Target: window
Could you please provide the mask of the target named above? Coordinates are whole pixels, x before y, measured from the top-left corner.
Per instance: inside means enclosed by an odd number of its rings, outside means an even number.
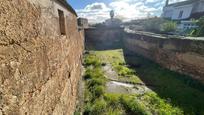
[[[64,12],[60,10],[58,10],[59,20],[60,31],[61,35],[65,35],[66,34],[65,27],[65,23]]]
[[[183,14],[183,11],[180,11],[178,18],[182,18]]]

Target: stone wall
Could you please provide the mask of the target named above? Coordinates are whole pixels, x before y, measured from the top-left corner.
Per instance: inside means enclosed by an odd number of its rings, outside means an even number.
[[[121,46],[121,41],[123,33],[122,34],[123,30],[122,28],[114,28],[102,27],[99,27],[95,28],[90,28],[85,30],[85,39],[86,37],[85,43],[86,49],[95,49],[102,50],[106,49],[117,48],[121,47],[120,44]]]
[[[104,50],[108,49],[112,49],[123,48],[125,52],[123,53],[134,53],[139,54],[171,70],[175,71],[192,76],[195,79],[199,80],[204,83],[204,38],[176,38],[171,36],[172,38],[145,32],[133,32],[125,30],[121,28],[96,27],[98,28],[90,28],[85,31],[86,37],[86,48],[89,49]],[[133,63],[135,62],[130,62]]]
[[[64,115],[65,114],[70,115],[74,113],[77,94],[78,81],[81,76],[81,62],[82,56],[84,35],[83,31],[78,31],[77,24],[77,16],[56,1],[46,0],[40,1],[42,0],[0,0],[0,114],[10,115],[27,114],[39,115],[52,114]],[[57,13],[57,9],[63,10],[65,14],[66,26],[66,35],[61,35],[59,29],[59,21]]]
[[[125,32],[123,37],[125,48],[132,52],[139,54],[154,61],[167,68],[171,70],[186,74],[191,76],[194,78],[199,80],[204,83],[204,40],[186,39],[169,38],[152,35],[141,33],[131,33]]]

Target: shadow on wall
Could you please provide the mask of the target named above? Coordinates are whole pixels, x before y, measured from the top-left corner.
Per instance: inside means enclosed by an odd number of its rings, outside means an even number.
[[[85,49],[88,50],[105,50],[116,49],[120,49],[122,46],[122,38],[123,28],[108,28],[102,27],[100,28],[94,28],[85,30],[85,39],[86,37],[85,42]]]
[[[93,29],[91,30],[86,30],[86,40],[85,44],[86,50],[93,50],[100,51],[104,50],[123,49],[123,52],[126,63],[131,68],[135,70],[137,76],[146,84],[153,84],[149,88],[156,92],[162,99],[166,99],[170,103],[175,106],[177,106],[185,111],[185,114],[200,115],[204,113],[204,99],[203,101],[204,95],[204,85],[198,81],[196,80],[191,79],[191,77],[174,72],[164,68],[157,64],[124,48],[123,46],[122,37],[122,33],[121,29],[110,30],[106,29],[107,30],[101,29]],[[151,87],[154,86],[156,87]]]
[[[204,99],[203,101],[204,95],[204,85],[200,82],[191,78],[190,76],[184,75],[164,68],[154,62],[127,50],[128,49],[123,49],[124,53],[124,57],[127,65],[128,65],[133,69],[135,70],[138,77],[146,84],[151,84],[151,86],[152,87],[148,87],[157,93],[160,97],[167,100],[173,105],[183,109],[185,113],[185,114],[194,115],[202,115],[204,111]]]

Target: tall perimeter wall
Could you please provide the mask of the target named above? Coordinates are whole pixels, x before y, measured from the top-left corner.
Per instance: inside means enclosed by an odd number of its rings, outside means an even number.
[[[16,115],[20,114],[25,115],[27,114],[32,115],[72,115],[74,111],[76,103],[78,82],[81,76],[81,63],[83,47],[83,40],[84,38],[83,31],[78,31],[77,24],[77,17],[74,11],[62,0],[0,0],[0,115]],[[64,11],[65,27],[66,34],[61,35],[60,31],[58,10]]]
[[[121,46],[121,42],[123,34],[123,30],[122,28],[108,27],[97,27],[95,28],[90,28],[85,30],[85,43],[86,49],[91,49],[102,50],[111,49],[120,48]]]
[[[124,32],[124,36],[123,39],[125,48],[132,52],[139,54],[147,58],[156,62],[164,67],[165,67],[171,70],[186,74],[191,76],[195,79],[196,79],[204,83],[204,38],[203,41],[201,37],[201,39],[189,38],[182,39],[178,38],[170,38],[153,35],[147,33],[143,33],[137,32],[136,33]]]
[[[106,49],[123,48],[125,52],[123,53],[128,53],[137,54],[141,55],[163,66],[164,67],[169,69],[175,71],[192,76],[193,78],[198,80],[204,83],[204,38],[201,38],[196,40],[196,38],[187,38],[183,39],[179,38],[174,38],[161,37],[160,35],[156,35],[151,33],[141,32],[133,32],[123,31],[123,29],[119,28],[113,28],[115,29],[107,28],[102,28],[104,29],[97,28],[93,28],[95,29],[90,29],[86,30],[86,46],[89,47],[94,47],[90,49],[96,49],[100,47],[99,49]],[[113,46],[117,43],[122,44],[117,47]],[[129,63],[133,63],[134,65],[134,62],[127,62]],[[119,42],[114,42],[116,41],[121,41]],[[91,44],[95,44],[95,46],[93,45]]]

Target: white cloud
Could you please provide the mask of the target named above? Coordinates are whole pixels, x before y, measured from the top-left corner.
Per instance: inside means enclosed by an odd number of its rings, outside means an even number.
[[[163,0],[146,0],[146,3],[152,3],[161,2]]]
[[[103,2],[99,3],[98,2],[87,5],[84,9],[78,9],[77,12],[80,17],[84,17],[89,19],[89,22],[93,23],[102,22],[110,17],[109,14],[110,10],[114,10],[117,18],[120,18],[124,20],[128,20],[142,18],[147,17],[148,14],[150,14],[154,16],[160,16],[162,11],[162,7],[164,6],[165,2],[165,0],[113,0],[111,3],[107,4],[101,3]],[[178,2],[184,0],[170,0],[170,3]]]
[[[109,11],[112,10],[105,5],[107,4],[101,3],[92,3],[94,4],[90,4],[88,5],[83,9],[76,10],[79,16],[81,17],[88,18],[89,20],[89,22],[93,23],[105,21],[103,20],[106,19],[109,17]]]
[[[85,7],[85,10],[92,11],[99,10],[97,11],[104,10],[109,10],[109,8],[103,3],[99,3],[95,2],[97,3],[90,4]]]
[[[172,3],[184,1],[187,1],[185,0],[171,0],[168,2]]]
[[[142,18],[146,17],[149,13],[154,14],[154,12],[158,11],[157,10],[156,8],[145,5],[145,3],[141,1],[138,0],[138,2],[132,3],[130,3],[131,1],[130,2],[128,1],[125,2],[120,0],[121,1],[116,1],[109,4],[110,7],[115,11],[116,15],[120,15],[122,17],[126,20],[135,19]]]

